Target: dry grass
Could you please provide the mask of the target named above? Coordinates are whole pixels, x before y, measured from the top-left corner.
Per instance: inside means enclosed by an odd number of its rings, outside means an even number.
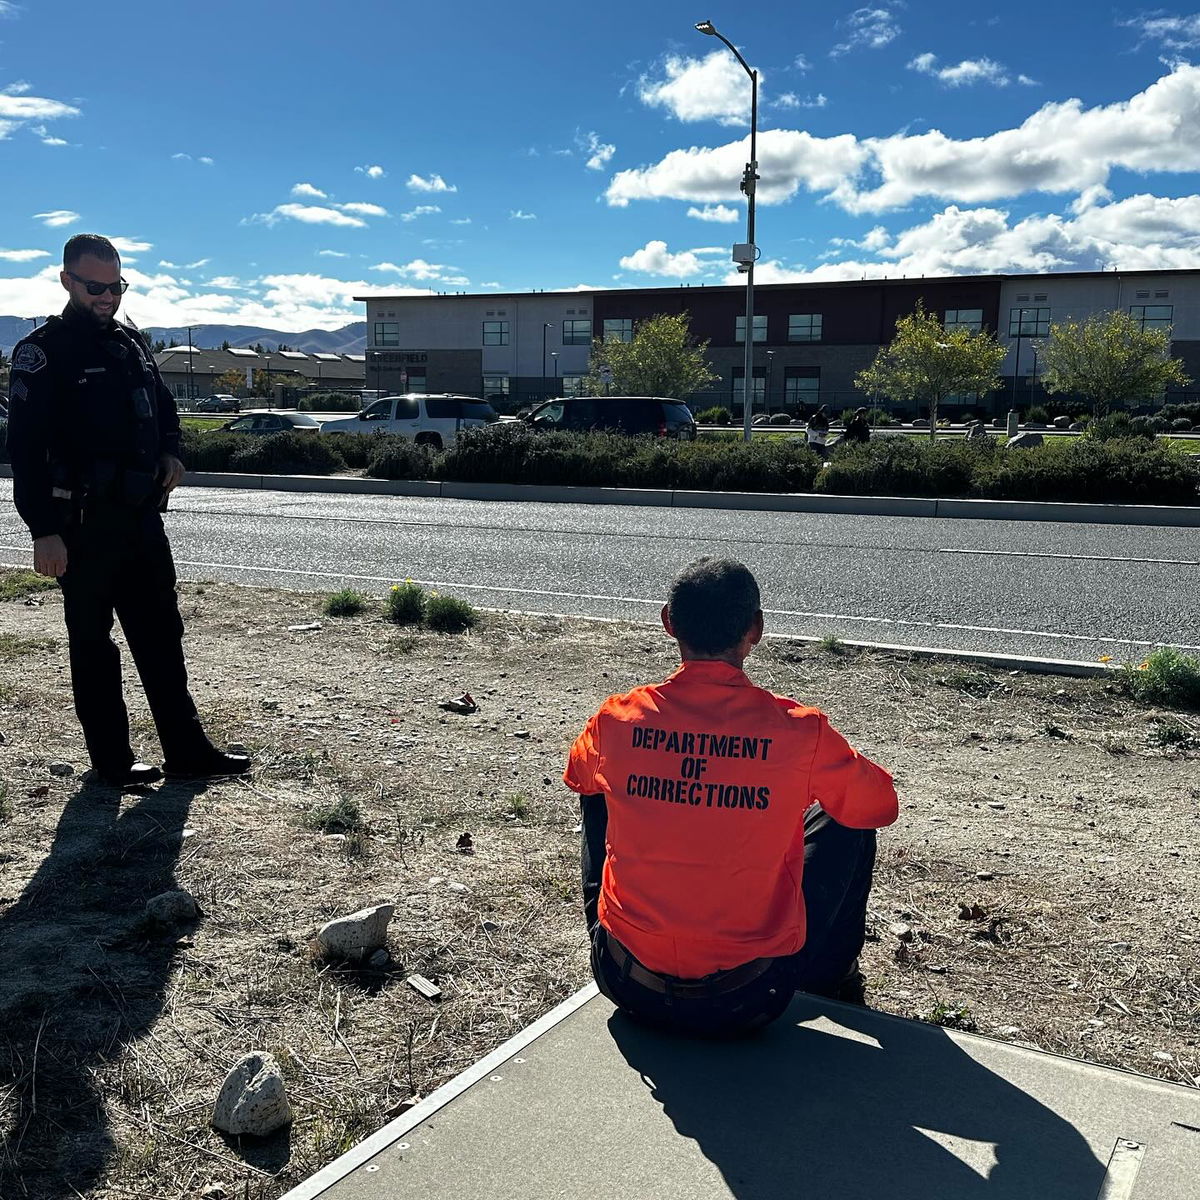
[[[401,634],[382,617],[292,635],[282,631],[319,613],[321,597],[188,584],[183,594],[195,691],[210,730],[254,752],[254,780],[116,798],[46,774],[55,757],[82,764],[60,643],[29,652],[23,707],[6,711],[0,759],[9,812],[0,859],[0,1014],[7,1036],[0,1046],[0,1194],[6,1199],[195,1197],[213,1183],[232,1196],[271,1200],[532,1021],[587,980],[573,805],[556,780],[569,739],[604,695],[670,670],[669,646],[643,629],[536,618],[490,618],[479,632],[449,639],[418,629]],[[1136,708],[1095,682],[1039,679],[854,653],[834,655],[781,643],[762,648],[752,671],[764,685],[820,703],[854,742],[896,771],[904,805],[901,823],[882,837],[865,963],[873,1004],[904,1015],[975,1021],[981,1031],[1187,1083],[1199,1073],[1200,777],[1193,745],[1154,731],[1194,717]],[[250,1049],[270,1050],[282,1064],[298,1119],[291,1131],[259,1144],[223,1139],[208,1126],[212,1100],[227,1069]],[[385,971],[323,963],[311,950],[316,929],[331,917],[382,899],[397,902]],[[194,926],[164,934],[141,921],[145,899],[175,885],[189,889],[203,912]],[[0,605],[0,635],[50,639],[61,618],[52,599],[41,609]],[[441,712],[436,703],[469,688],[481,706],[470,718]],[[414,971],[437,981],[445,999],[431,1004],[403,982]],[[912,929],[908,942],[889,931],[900,920]],[[150,738],[142,708],[134,725]]]

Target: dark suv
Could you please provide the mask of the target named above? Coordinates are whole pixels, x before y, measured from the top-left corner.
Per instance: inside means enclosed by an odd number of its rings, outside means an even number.
[[[524,419],[533,429],[583,431],[601,429],[636,435],[647,434],[693,440],[697,437],[697,427],[691,411],[683,401],[671,398],[626,396],[572,396],[547,401],[532,410]]]

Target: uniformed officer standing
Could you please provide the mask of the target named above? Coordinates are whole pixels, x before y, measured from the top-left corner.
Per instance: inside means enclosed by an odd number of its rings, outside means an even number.
[[[146,784],[163,777],[158,767],[134,761],[122,691],[120,654],[110,635],[115,611],[134,658],[159,735],[167,777],[196,779],[244,773],[251,766],[248,756],[220,752],[207,738],[188,690],[174,564],[160,513],[185,472],[178,456],[180,427],[176,408],[140,332],[115,318],[126,287],[115,246],[105,237],[81,233],[65,243],[60,281],[70,297],[61,317],[51,317],[14,348],[8,434],[16,508],[32,535],[35,571],[58,579],[63,595],[75,705],[98,781],[116,788]]]

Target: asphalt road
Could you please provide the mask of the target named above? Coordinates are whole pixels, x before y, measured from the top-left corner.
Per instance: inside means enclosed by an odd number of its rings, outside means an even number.
[[[348,585],[377,595],[406,578],[454,592],[484,607],[655,621],[669,579],[681,565],[702,554],[739,557],[753,568],[762,585],[770,631],[931,647],[981,650],[1088,661],[1106,654],[1119,661],[1139,659],[1154,644],[1172,644],[1200,651],[1200,529],[725,511],[306,494],[185,488],[176,493],[167,520],[181,577],[324,591]],[[0,565],[23,566],[30,563],[27,535],[11,504],[11,481],[0,481]]]

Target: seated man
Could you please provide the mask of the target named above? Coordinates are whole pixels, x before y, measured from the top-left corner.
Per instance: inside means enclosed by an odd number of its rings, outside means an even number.
[[[702,1035],[727,1036],[751,1031],[781,1016],[796,989],[862,1002],[862,978],[857,969],[875,853],[875,829],[894,822],[899,808],[890,774],[852,749],[821,712],[752,685],[741,666],[764,634],[758,583],[744,564],[702,557],[675,579],[661,617],[665,629],[678,643],[682,664],[667,680],[607,699],[573,745],[563,780],[581,796],[584,910],[592,940],[592,967],[599,987],[617,1006],[646,1023]]]

